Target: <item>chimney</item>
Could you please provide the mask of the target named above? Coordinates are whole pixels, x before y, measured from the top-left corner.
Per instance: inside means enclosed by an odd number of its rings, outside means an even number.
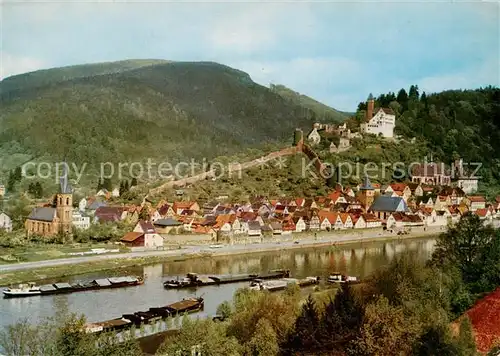
[[[367,105],[366,117],[367,121],[371,120],[372,116],[373,118],[374,104],[374,100],[372,94],[370,94],[368,98]]]

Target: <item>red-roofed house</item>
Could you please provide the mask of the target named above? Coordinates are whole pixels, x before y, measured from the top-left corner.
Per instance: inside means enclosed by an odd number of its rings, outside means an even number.
[[[473,212],[479,209],[485,209],[486,207],[486,200],[484,196],[469,196],[465,199],[467,199],[469,207],[469,210]]]

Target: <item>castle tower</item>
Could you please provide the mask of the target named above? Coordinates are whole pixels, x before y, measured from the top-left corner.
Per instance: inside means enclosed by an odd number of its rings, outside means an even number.
[[[372,119],[374,110],[374,99],[372,94],[370,92],[367,102],[366,121],[368,121]]]
[[[374,194],[375,192],[373,187],[369,179],[368,175],[365,175],[364,180],[359,193],[358,198],[362,204],[366,212],[368,211],[374,200]]]
[[[72,187],[70,186],[67,169],[67,165],[65,162],[63,170],[63,177],[60,178],[60,190],[56,197],[56,207],[57,215],[59,219],[59,224],[58,233],[71,233],[72,229],[72,220],[73,206]]]

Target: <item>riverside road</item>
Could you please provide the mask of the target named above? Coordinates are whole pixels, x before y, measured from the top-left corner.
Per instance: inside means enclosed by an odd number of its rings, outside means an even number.
[[[316,237],[313,235],[303,235],[296,238],[292,236],[286,241],[274,241],[255,243],[238,243],[218,246],[217,248],[213,248],[207,245],[196,245],[184,246],[180,249],[168,250],[157,250],[87,256],[56,259],[41,261],[0,265],[0,272],[7,272],[21,270],[60,266],[64,265],[94,262],[108,260],[153,257],[161,256],[168,257],[187,257],[201,254],[217,256],[222,255],[272,251],[297,248],[317,247],[354,242],[372,241],[376,239],[394,239],[407,238],[436,235],[443,231],[443,227],[429,227],[424,230],[423,228],[413,228],[409,234],[400,236],[390,232],[379,230],[352,230],[341,235],[339,232],[329,234],[321,233]]]

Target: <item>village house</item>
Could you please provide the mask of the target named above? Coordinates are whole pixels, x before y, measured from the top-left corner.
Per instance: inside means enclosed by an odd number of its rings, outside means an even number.
[[[159,214],[161,217],[162,218],[174,217],[175,216],[175,212],[172,205],[171,205],[167,203],[165,204],[164,204],[157,209]]]
[[[343,229],[344,227],[340,214],[335,212],[325,211],[319,211],[318,215],[320,222],[320,230],[328,230],[326,231]],[[352,225],[352,220],[351,223]]]
[[[307,226],[303,218],[303,217],[298,216],[294,216],[293,219],[293,221],[295,225],[295,232],[300,232],[298,233],[305,231],[307,228]]]
[[[360,125],[360,132],[364,134],[372,134],[383,137],[388,138],[394,138],[395,119],[395,115],[392,109],[388,108],[382,108],[374,109],[374,100],[372,95],[368,96],[367,107],[365,118],[365,122]]]
[[[25,229],[28,236],[33,235],[49,236],[56,235],[60,233],[70,234],[72,230],[72,224],[73,202],[72,188],[69,182],[66,165],[64,165],[65,170],[64,175],[61,179],[59,193],[54,196],[53,203],[46,207],[35,207],[32,211],[25,222]]]
[[[174,202],[173,207],[172,207],[175,213],[175,214],[180,215],[184,209],[185,210],[200,211],[200,207],[197,202],[189,202],[181,201],[179,202]]]
[[[479,209],[485,209],[486,207],[486,200],[484,196],[467,196],[469,197],[465,198],[469,206],[469,210],[473,212],[474,212]]]
[[[454,162],[452,169],[453,169],[452,173],[453,177],[457,180],[457,187],[461,188],[466,194],[471,194],[477,192],[478,186],[479,178],[470,172],[471,170],[464,167],[463,161],[462,157]]]
[[[139,221],[132,232],[130,232],[124,235],[121,240],[125,245],[132,247],[157,248],[163,246],[163,237],[158,234],[155,229],[151,222],[145,221]]]
[[[353,223],[353,228],[356,229],[365,229],[366,227],[366,222],[362,215],[363,214],[351,214],[351,219]]]
[[[6,192],[6,189],[4,185],[2,184],[0,184],[0,197],[1,197],[5,196]]]
[[[75,228],[83,230],[88,229],[90,226],[90,217],[83,214],[81,211],[77,210],[73,210],[72,217],[72,223]]]
[[[0,229],[9,232],[13,231],[12,230],[12,221],[10,217],[6,214],[3,212],[1,213],[0,214]]]
[[[414,183],[424,184],[434,186],[445,186],[451,184],[451,177],[446,171],[444,163],[435,163],[426,163],[414,165],[411,172],[411,181]]]
[[[366,228],[377,228],[382,226],[382,221],[379,219],[374,214],[368,213],[364,213],[366,214],[362,214],[362,216],[366,223]]]
[[[261,224],[257,221],[252,221],[248,222],[248,236],[254,237],[258,237],[262,236]]]
[[[113,223],[124,220],[128,217],[128,212],[126,208],[122,207],[115,207],[101,206],[95,211],[94,218],[94,223]]]
[[[154,227],[158,233],[163,234],[168,234],[173,232],[175,233],[179,233],[179,231],[183,224],[173,218],[169,217],[165,218],[159,219],[153,222]]]
[[[491,223],[493,216],[490,210],[488,209],[483,208],[475,210],[475,214],[481,219],[479,220],[483,220],[486,224]]]
[[[311,145],[316,145],[320,143],[321,139],[321,137],[316,127],[314,127],[308,135],[307,138]]]
[[[271,223],[270,221],[269,227],[271,228],[273,236],[274,235],[281,235],[283,232],[283,227],[281,222],[277,221],[272,221]]]

